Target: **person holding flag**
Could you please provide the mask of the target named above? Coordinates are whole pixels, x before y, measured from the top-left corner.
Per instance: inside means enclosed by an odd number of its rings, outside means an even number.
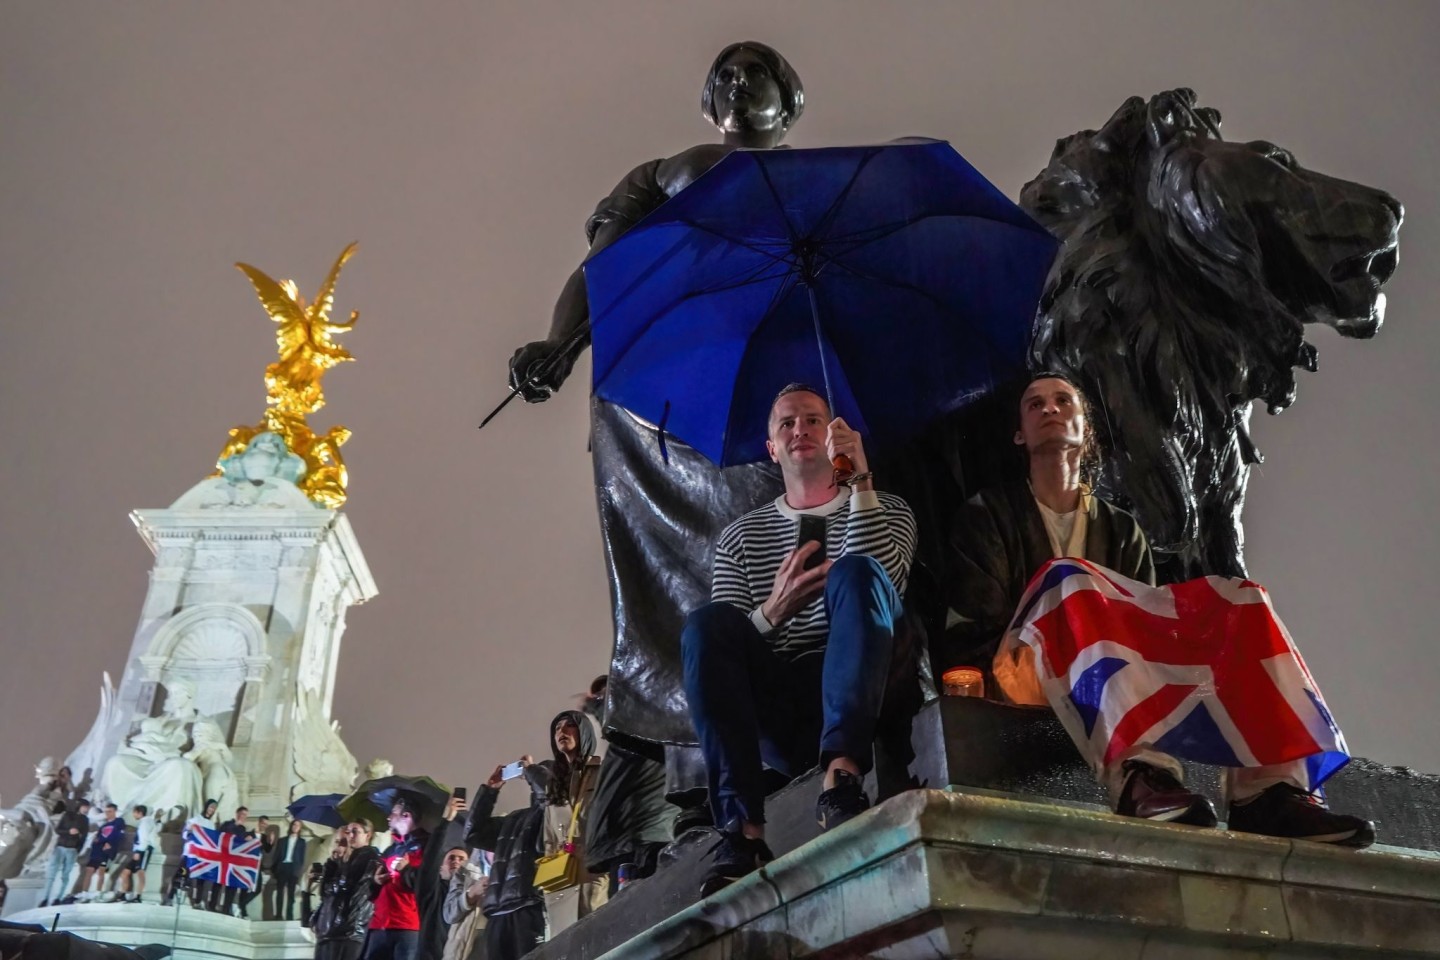
[[[222,887],[225,891],[225,904],[227,908],[233,903],[234,891],[253,891],[258,885],[262,847],[260,838],[243,830],[243,821],[238,831],[234,820],[219,829],[199,822],[204,818],[193,818],[186,825],[186,840],[183,850],[185,868],[194,885],[192,892],[196,906],[215,910],[218,892]],[[206,904],[202,902],[206,893],[210,902]],[[206,811],[213,813],[207,801]]]
[[[947,635],[944,667],[966,662],[981,667],[1008,702],[1052,706],[1113,801],[1117,814],[1211,828],[1218,820],[1210,800],[1185,788],[1179,758],[1224,766],[1230,830],[1361,848],[1374,842],[1373,823],[1327,810],[1319,785],[1349,760],[1343,738],[1262,587],[1248,581],[1211,577],[1159,588],[1147,538],[1132,515],[1091,494],[1085,481],[1096,464],[1096,446],[1086,398],[1064,374],[1042,373],[1033,377],[1021,396],[1015,441],[1028,461],[1026,481],[980,492],[961,509],[951,529],[952,574],[946,588],[949,605],[962,619]]]

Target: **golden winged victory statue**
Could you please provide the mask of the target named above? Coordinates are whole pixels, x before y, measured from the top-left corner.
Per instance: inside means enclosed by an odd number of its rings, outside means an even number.
[[[352,328],[359,314],[352,310],[348,321],[340,323],[330,321],[336,284],[343,267],[358,247],[353,242],[340,253],[313,302],[306,304],[293,280],[277,281],[248,263],[235,264],[249,279],[269,317],[275,322],[279,359],[266,368],[267,407],[260,424],[232,428],[217,463],[217,472],[225,472],[227,459],[243,454],[254,437],[267,432],[281,436],[290,452],[303,460],[305,473],[295,482],[306,495],[320,506],[336,509],[345,504],[348,475],[339,448],[351,437],[351,430],[338,425],[317,436],[308,425],[306,416],[324,407],[321,381],[325,371],[354,357],[331,338]]]

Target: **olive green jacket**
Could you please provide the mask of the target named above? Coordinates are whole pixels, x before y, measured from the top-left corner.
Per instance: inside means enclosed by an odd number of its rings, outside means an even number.
[[[950,574],[944,595],[954,615],[941,643],[937,645],[937,673],[951,666],[965,664],[979,667],[987,673],[1003,634],[1029,582],[1042,565],[1054,557],[1043,519],[1027,482],[1021,481],[982,491],[965,503],[955,517],[950,529]],[[1133,515],[1097,497],[1088,497],[1085,558],[1124,576],[1153,585],[1156,573],[1147,539]]]

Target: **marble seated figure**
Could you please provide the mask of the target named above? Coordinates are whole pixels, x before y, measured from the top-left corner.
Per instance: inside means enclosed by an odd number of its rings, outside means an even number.
[[[140,803],[150,809],[169,811],[171,819],[182,819],[201,809],[203,778],[201,769],[184,750],[191,739],[191,725],[200,717],[194,705],[194,687],[187,681],[178,679],[170,682],[164,711],[160,715],[142,720],[139,728],[105,765],[100,792],[127,810]]]

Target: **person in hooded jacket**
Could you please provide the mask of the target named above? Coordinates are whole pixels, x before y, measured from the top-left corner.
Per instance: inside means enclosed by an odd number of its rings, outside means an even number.
[[[587,870],[587,816],[598,781],[602,760],[595,723],[582,710],[564,710],[550,724],[554,774],[548,788],[545,837],[545,856],[561,852],[568,842],[580,865],[579,885],[545,895],[549,936],[553,936],[605,903],[609,894],[606,875]],[[575,837],[570,839],[572,818],[576,828]]]
[[[522,757],[523,777],[531,793],[528,806],[500,817],[492,814],[504,782],[504,766],[497,766],[489,779],[476,790],[466,829],[466,845],[494,853],[489,883],[480,906],[486,921],[486,947],[488,960],[516,960],[545,940],[545,899],[533,885],[536,861],[542,849],[553,762],[533,763],[531,756]]]

